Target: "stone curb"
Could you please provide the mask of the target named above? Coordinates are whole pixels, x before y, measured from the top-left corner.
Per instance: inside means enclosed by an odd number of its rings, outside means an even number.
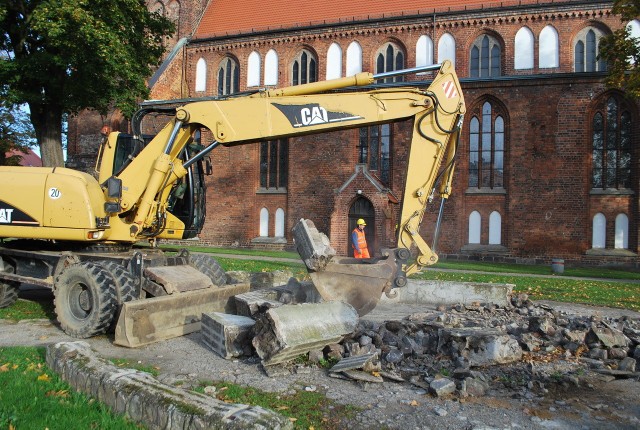
[[[75,389],[104,403],[115,413],[124,414],[133,421],[144,425],[151,429],[179,429],[183,430],[220,429],[293,429],[293,425],[288,418],[261,407],[238,404],[228,404],[211,397],[162,383],[147,373],[131,369],[122,369],[99,357],[87,342],[60,342],[47,347],[46,360],[50,368]]]

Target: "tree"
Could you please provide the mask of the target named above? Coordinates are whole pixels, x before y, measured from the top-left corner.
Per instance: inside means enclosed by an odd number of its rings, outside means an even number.
[[[0,165],[19,165],[23,156],[16,154],[7,154],[13,152],[17,152],[28,153],[28,148],[34,145],[34,134],[26,112],[17,107],[10,106],[3,102],[0,102]]]
[[[640,98],[640,38],[631,36],[630,29],[626,26],[613,33],[602,38],[600,42],[599,55],[607,61],[608,71],[606,82],[608,86],[625,90],[631,97]],[[623,23],[636,19],[640,14],[640,0],[616,0],[613,5],[612,12],[620,15]]]
[[[149,95],[145,80],[151,74],[152,68],[158,65],[164,50],[162,41],[173,32],[173,25],[168,19],[147,10],[144,0],[0,0],[0,21],[3,31],[0,47],[4,52],[0,56],[0,94],[14,104],[28,103],[32,122],[45,166],[63,166],[61,139],[63,115],[77,112],[85,108],[92,108],[104,113],[116,107],[127,116],[132,115],[138,100]]]

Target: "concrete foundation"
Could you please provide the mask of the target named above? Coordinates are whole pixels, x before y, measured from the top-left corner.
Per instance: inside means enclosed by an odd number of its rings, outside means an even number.
[[[443,281],[417,280],[410,279],[406,287],[394,289],[397,294],[395,298],[389,298],[383,295],[379,303],[395,303],[441,305],[453,305],[458,304],[469,305],[475,302],[486,303],[491,303],[501,307],[510,306],[510,300],[514,285],[510,284],[497,284]]]

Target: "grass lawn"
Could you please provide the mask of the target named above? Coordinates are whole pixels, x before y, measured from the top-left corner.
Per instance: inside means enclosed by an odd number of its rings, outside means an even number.
[[[114,415],[109,408],[97,401],[75,391],[48,368],[45,361],[45,348],[19,347],[0,347],[0,419],[0,429],[16,430],[29,429],[107,429],[112,430],[145,428],[130,421],[122,416]]]

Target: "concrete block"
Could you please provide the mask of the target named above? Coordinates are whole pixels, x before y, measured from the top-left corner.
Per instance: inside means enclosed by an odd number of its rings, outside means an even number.
[[[517,340],[504,333],[497,329],[469,327],[470,328],[461,328],[443,329],[440,331],[439,350],[454,356],[460,356],[466,358],[472,367],[511,363],[521,359],[523,352]]]
[[[234,296],[234,299],[236,307],[236,313],[241,316],[256,318],[261,314],[272,308],[278,307],[284,305],[278,299],[278,291],[271,289],[263,289],[240,294]]]
[[[331,246],[328,237],[324,234],[318,231],[314,224],[311,220],[300,219],[294,226],[292,230],[297,251],[309,270],[314,271],[321,271],[337,253]]]
[[[497,284],[441,281],[421,280],[409,279],[406,287],[393,289],[398,294],[393,298],[388,298],[384,294],[379,302],[384,303],[396,303],[442,305],[453,305],[457,304],[470,305],[475,302],[486,303],[492,303],[501,307],[510,307],[510,298],[515,285],[509,284]]]
[[[228,359],[245,355],[251,355],[251,343],[250,334],[255,322],[252,318],[215,312],[207,314],[203,314],[201,322],[202,326],[201,331],[203,342],[211,349],[223,358]]]
[[[269,309],[257,322],[254,330],[255,334],[252,343],[262,361],[263,365],[271,365],[287,361],[315,349],[321,348],[326,345],[339,342],[344,335],[354,332],[358,322],[358,313],[351,305],[336,301],[314,304],[285,305],[277,308]]]

